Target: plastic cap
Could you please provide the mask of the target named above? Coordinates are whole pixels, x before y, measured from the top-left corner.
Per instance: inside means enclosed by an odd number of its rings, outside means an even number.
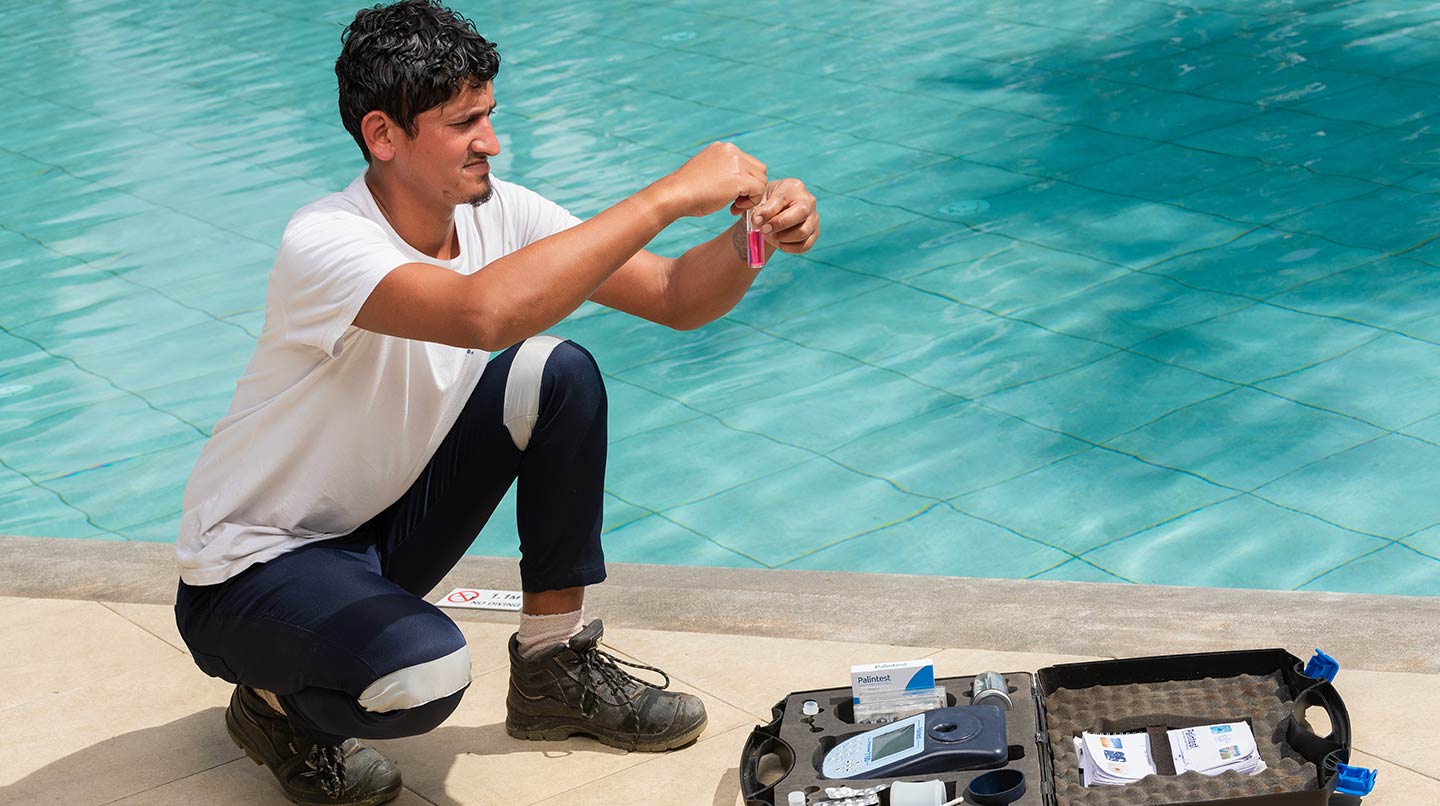
[[[1314,655],[1310,660],[1302,673],[1307,677],[1315,679],[1323,679],[1329,682],[1333,682],[1339,670],[1339,663],[1329,655],[1317,648]]]
[[[788,806],[805,806],[806,802],[806,796],[804,792],[799,790],[789,792],[787,799],[788,801]]]
[[[1336,791],[1342,794],[1360,797],[1370,794],[1374,788],[1378,771],[1368,768],[1339,764],[1336,769],[1337,773],[1337,782]]]
[[[818,714],[820,709],[817,701],[813,700],[805,700],[802,704],[802,714],[808,716],[813,716]]]

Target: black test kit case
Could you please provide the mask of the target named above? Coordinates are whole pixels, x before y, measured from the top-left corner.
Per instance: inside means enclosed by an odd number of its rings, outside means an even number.
[[[1375,780],[1371,771],[1349,767],[1350,729],[1348,714],[1332,683],[1334,671],[1312,661],[1308,667],[1285,649],[1263,649],[1099,661],[1051,666],[1036,672],[1003,672],[1013,706],[1004,713],[1007,751],[1003,758],[983,768],[869,779],[825,779],[821,773],[823,758],[840,742],[880,726],[855,723],[850,687],[790,693],[774,706],[772,723],[754,728],[744,747],[740,764],[741,794],[746,806],[786,806],[791,792],[804,792],[807,805],[833,799],[824,790],[830,787],[866,788],[903,781],[941,780],[949,800],[965,795],[965,803],[1012,803],[1018,806],[1150,806],[1154,804],[1186,804],[1190,806],[1327,806],[1336,790],[1362,795]],[[1267,769],[1253,776],[1231,771],[1210,778],[1194,771],[1167,775],[1165,753],[1154,752],[1158,773],[1126,786],[1083,786],[1073,739],[1082,732],[1103,733],[1147,732],[1153,740],[1164,741],[1165,730],[1239,721],[1249,722]],[[975,677],[938,678],[950,705],[967,704]],[[802,716],[802,703],[815,700],[820,712]],[[889,787],[878,793],[881,806],[889,806]],[[1370,775],[1362,782],[1353,779],[1356,773]]]

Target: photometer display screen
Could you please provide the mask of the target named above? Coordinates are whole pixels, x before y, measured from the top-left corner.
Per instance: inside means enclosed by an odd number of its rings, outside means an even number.
[[[912,748],[915,731],[912,726],[907,725],[898,729],[876,737],[872,740],[870,758],[872,762],[880,760]]]

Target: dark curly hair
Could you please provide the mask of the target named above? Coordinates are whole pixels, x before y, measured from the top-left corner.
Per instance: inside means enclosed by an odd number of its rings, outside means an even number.
[[[467,82],[478,89],[498,75],[500,57],[493,44],[478,33],[472,21],[432,0],[404,0],[390,5],[380,5],[360,10],[342,34],[342,49],[335,66],[342,123],[356,141],[367,163],[371,157],[361,130],[361,121],[371,110],[382,110],[412,138],[417,132],[415,117],[446,102]]]

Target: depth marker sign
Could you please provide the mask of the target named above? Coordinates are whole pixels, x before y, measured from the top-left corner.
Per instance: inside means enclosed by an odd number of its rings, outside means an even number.
[[[521,608],[522,594],[518,591],[457,588],[434,604],[440,607],[463,609],[475,609],[509,611],[519,612]]]

